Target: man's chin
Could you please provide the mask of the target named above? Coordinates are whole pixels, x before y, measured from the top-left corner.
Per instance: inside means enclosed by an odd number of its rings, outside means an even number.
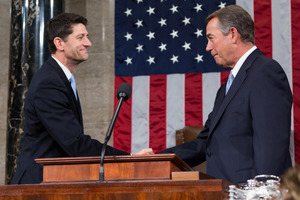
[[[223,65],[225,64],[217,60],[215,60],[216,64],[222,67],[226,68],[228,66]]]
[[[216,64],[223,67],[222,63],[215,59]]]
[[[87,58],[89,57],[84,57],[86,58],[77,59],[77,61],[76,59],[77,65],[89,59]]]
[[[82,57],[80,60],[82,62],[88,60],[89,56],[87,55],[83,56]]]

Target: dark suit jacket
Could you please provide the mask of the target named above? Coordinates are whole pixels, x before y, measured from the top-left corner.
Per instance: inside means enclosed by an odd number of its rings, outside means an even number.
[[[42,180],[42,167],[33,160],[39,158],[69,157],[86,156],[99,156],[102,149],[102,144],[98,141],[93,139],[89,136],[84,134],[83,123],[80,102],[76,100],[70,84],[62,70],[54,59],[50,57],[36,74],[32,80],[28,91],[26,95],[24,111],[25,121],[24,133],[23,133],[21,153],[18,159],[17,170],[12,180],[12,184],[23,184],[40,183]],[[115,149],[111,147],[107,147],[106,151],[106,155],[123,155],[129,153]]]
[[[213,110],[209,115],[208,119],[205,124],[205,128],[195,140],[169,149],[164,150],[159,153],[175,153],[190,165],[194,166],[206,160],[207,160],[207,173],[217,178],[224,179],[236,183],[244,183],[248,179],[252,179],[255,175],[264,174],[281,175],[287,168],[291,166],[291,161],[289,152],[290,136],[291,117],[292,95],[286,75],[280,65],[275,61],[266,57],[257,49],[249,55],[249,56],[241,67],[233,82],[227,95],[225,96],[226,83],[221,86],[217,93]]]

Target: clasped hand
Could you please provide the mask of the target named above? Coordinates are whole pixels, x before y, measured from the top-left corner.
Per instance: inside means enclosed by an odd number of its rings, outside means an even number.
[[[145,148],[141,150],[134,154],[132,155],[152,155],[156,154],[154,153],[152,148]]]

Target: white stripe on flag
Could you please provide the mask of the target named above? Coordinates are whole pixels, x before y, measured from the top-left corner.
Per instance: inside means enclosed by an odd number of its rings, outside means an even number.
[[[292,71],[291,42],[291,16],[290,1],[288,0],[273,0],[272,3],[272,35],[273,55],[273,59],[274,59],[279,62],[284,69],[287,75],[290,85],[291,89],[292,87]]]
[[[148,148],[149,146],[149,76],[138,76],[133,78],[132,89],[132,133],[131,142],[132,140],[131,151],[133,153],[135,153],[144,148]]]
[[[254,7],[253,0],[236,0],[236,5],[238,5],[245,9],[251,16],[253,20],[254,18]]]
[[[202,90],[203,96],[202,94],[203,100],[202,98],[203,114],[203,125],[204,125],[206,120],[207,120],[209,113],[212,111],[217,91],[219,88],[221,84],[220,75],[219,71],[218,73],[203,73],[202,75],[202,79],[203,85]]]
[[[290,87],[292,88],[293,79],[292,78],[292,60],[291,25],[291,9],[290,0],[272,0],[272,33],[273,59],[279,62],[285,71],[289,81]],[[293,133],[291,136],[291,153],[292,159],[294,162],[294,148],[293,143],[294,145]],[[292,111],[291,126],[293,131],[294,124],[293,108]]]
[[[185,112],[184,108],[185,102],[184,103],[185,95],[185,83],[184,85],[185,75],[183,74],[174,74],[172,75],[168,75],[167,78],[167,107],[166,116],[167,120],[166,135],[167,139],[166,142],[166,147],[168,148],[176,145],[176,140],[175,131],[184,127],[185,125]]]

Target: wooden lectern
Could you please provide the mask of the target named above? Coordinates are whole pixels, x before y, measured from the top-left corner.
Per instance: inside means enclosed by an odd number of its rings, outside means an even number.
[[[221,200],[229,196],[224,191],[228,187],[229,183],[225,181],[211,177],[201,173],[193,171],[187,164],[174,154],[156,154],[158,155],[138,156],[106,156],[104,160],[104,182],[98,183],[99,177],[100,157],[55,158],[37,159],[36,162],[43,165],[44,175],[42,184],[22,185],[14,185],[0,186],[0,200],[41,200],[39,199],[59,200],[70,199],[75,200],[79,199],[112,200],[138,200],[142,199],[149,200],[163,199],[174,200],[191,200],[189,199],[206,200],[210,199],[217,200]]]
[[[187,164],[174,154],[158,154],[154,155],[134,156],[105,156],[104,161],[104,180],[107,181],[154,180],[172,180],[172,172],[175,176],[179,173],[174,173],[184,171],[189,173],[182,173],[190,176],[198,176],[197,180],[199,180],[199,173],[192,170]],[[36,159],[36,162],[43,166],[43,183],[64,182],[72,182],[77,181],[82,182],[94,182],[99,180],[100,157],[71,157],[69,158],[48,158]],[[195,177],[191,180],[195,180]]]

